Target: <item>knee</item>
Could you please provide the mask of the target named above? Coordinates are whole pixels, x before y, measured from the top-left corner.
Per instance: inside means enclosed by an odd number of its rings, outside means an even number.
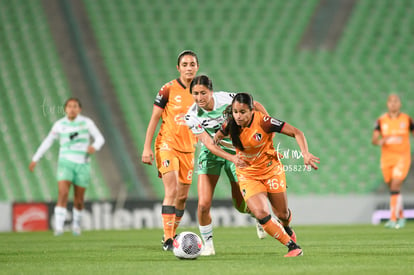
[[[165,188],[165,194],[164,196],[166,199],[175,200],[175,199],[177,195],[177,191],[174,189]]]
[[[179,194],[176,199],[178,202],[185,203],[188,197],[188,195],[186,194]]]
[[[270,213],[269,212],[262,209],[258,210],[256,210],[252,211],[252,212],[254,216],[257,220],[260,220],[270,215]]]
[[[401,181],[391,181],[391,183],[389,185],[390,192],[400,192],[401,186]]]
[[[291,213],[289,209],[286,209],[288,210],[282,212],[278,212],[277,215],[278,219],[284,221],[289,221],[291,217]]]
[[[199,214],[204,215],[209,213],[210,212],[211,204],[209,203],[199,203],[198,206],[198,210]]]

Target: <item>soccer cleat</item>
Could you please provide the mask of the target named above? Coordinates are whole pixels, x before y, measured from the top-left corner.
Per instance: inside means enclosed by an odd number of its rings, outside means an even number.
[[[399,229],[405,227],[406,221],[406,219],[404,218],[400,218],[397,223],[395,227],[395,228]]]
[[[283,257],[294,257],[301,256],[303,255],[303,251],[302,251],[301,247],[294,242],[293,241],[289,241],[289,243],[287,245],[288,249],[288,253]]]
[[[54,232],[54,236],[59,236],[63,235],[64,231],[62,230],[55,230]]]
[[[161,241],[161,244],[164,244],[165,236],[164,234]],[[177,236],[177,234],[175,234],[173,239],[175,239]]]
[[[392,229],[397,228],[397,224],[396,221],[395,221],[390,220],[386,222],[384,226],[387,228],[391,228]]]
[[[80,236],[81,234],[81,228],[79,227],[75,227],[77,228],[73,228],[72,231],[72,235],[75,236]]]
[[[163,243],[163,247],[162,247],[164,251],[172,251],[173,249],[173,241],[170,237],[170,239],[168,239]]]
[[[289,250],[287,254],[283,257],[292,257],[303,256],[303,252],[301,248],[297,248],[295,249]]]
[[[213,244],[207,244],[202,247],[202,250],[200,255],[203,256],[210,256],[215,255],[215,251],[214,246]]]
[[[256,220],[256,225],[257,235],[259,239],[263,239],[265,238],[267,234],[264,230],[261,224],[257,221]]]

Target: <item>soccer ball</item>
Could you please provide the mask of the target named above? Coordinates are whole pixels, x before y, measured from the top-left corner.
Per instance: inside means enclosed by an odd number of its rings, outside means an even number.
[[[173,252],[176,257],[180,259],[195,259],[201,254],[202,242],[199,236],[196,234],[192,232],[182,232],[174,239],[173,243],[174,249],[173,247]]]

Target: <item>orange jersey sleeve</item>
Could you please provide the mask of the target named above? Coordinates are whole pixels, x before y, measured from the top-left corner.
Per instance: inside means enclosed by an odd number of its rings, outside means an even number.
[[[178,78],[164,85],[157,94],[154,104],[156,106],[163,109],[162,116],[162,123],[157,137],[155,143],[155,147],[173,148],[174,149],[181,152],[194,152],[195,150],[194,144],[196,143],[195,137],[186,124],[184,117],[191,105],[194,103],[193,98],[188,89]]]

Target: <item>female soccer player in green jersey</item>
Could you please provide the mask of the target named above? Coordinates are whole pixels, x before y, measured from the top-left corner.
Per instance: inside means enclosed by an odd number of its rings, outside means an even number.
[[[82,211],[84,207],[84,197],[85,191],[90,183],[90,156],[102,147],[105,141],[102,135],[93,121],[89,118],[81,115],[81,104],[79,100],[75,98],[69,98],[64,105],[66,116],[57,121],[34,155],[28,168],[33,172],[36,164],[58,138],[60,146],[57,172],[58,190],[58,199],[54,210],[55,222],[54,235],[58,236],[63,234],[63,228],[67,210],[67,204],[69,191],[72,183],[74,187],[74,199],[73,214],[72,231],[74,235],[81,235],[81,223]],[[91,135],[95,141],[91,144],[90,139]]]

